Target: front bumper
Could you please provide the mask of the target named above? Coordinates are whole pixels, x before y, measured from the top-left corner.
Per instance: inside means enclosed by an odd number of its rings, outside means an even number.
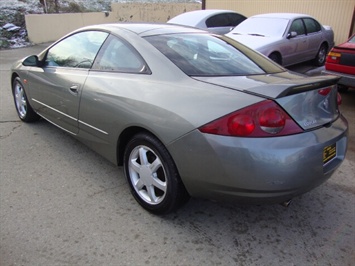
[[[208,134],[202,134],[199,130],[194,131],[168,146],[170,152],[176,164],[183,182],[191,196],[201,198],[244,201],[253,203],[274,202],[281,202],[306,192],[326,181],[345,158],[348,140],[348,125],[346,119],[340,116],[331,126],[300,134],[281,137],[259,138],[243,138],[220,136]],[[323,152],[325,147],[336,143],[336,157],[327,163],[323,164]]]

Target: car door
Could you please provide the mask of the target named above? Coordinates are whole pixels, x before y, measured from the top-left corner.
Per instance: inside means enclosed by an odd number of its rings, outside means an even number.
[[[138,104],[137,112],[140,104],[129,100],[129,95],[139,93],[139,87],[146,86],[147,78],[151,72],[143,59],[137,51],[126,41],[114,35],[110,35],[101,49],[87,78],[80,102],[79,121],[80,135],[92,143],[88,145],[98,145],[101,153],[106,157],[113,157],[104,153],[114,149],[102,147],[118,140],[114,136],[123,129],[121,127],[123,121],[129,120],[127,112],[127,106]]]
[[[291,25],[288,32],[288,37],[289,35],[287,43],[288,51],[284,53],[283,58],[283,65],[287,65],[296,63],[304,61],[303,59],[304,57],[304,53],[308,48],[308,41],[307,39],[305,27],[303,22],[302,19],[295,19],[291,24]],[[292,32],[296,32],[298,34],[294,37],[291,36]]]
[[[31,97],[39,114],[57,126],[73,134],[78,134],[78,114],[81,92],[89,71],[102,44],[108,35],[106,32],[90,31],[84,31],[72,35],[60,41],[48,49],[42,67],[33,68],[29,74],[29,82],[31,89]]]
[[[303,19],[306,29],[307,36],[308,42],[308,50],[304,51],[308,58],[308,59],[312,59],[315,58],[322,42],[322,38],[321,25],[315,20],[311,18],[305,18]]]

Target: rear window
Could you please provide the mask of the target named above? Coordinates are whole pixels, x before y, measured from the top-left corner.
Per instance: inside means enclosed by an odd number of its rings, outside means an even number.
[[[160,35],[145,37],[147,40],[184,72],[188,75],[193,76],[226,76],[255,75],[260,74],[281,72],[285,70],[252,50],[226,37],[207,34],[171,34],[169,35]]]
[[[237,25],[244,20],[245,20],[245,17],[241,15],[233,13],[221,13],[223,14],[218,14],[211,17],[206,20],[206,26],[209,27],[229,27],[227,26],[233,27]]]

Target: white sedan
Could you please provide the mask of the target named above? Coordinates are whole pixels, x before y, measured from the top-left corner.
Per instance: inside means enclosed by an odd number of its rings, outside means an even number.
[[[227,36],[240,42],[251,48],[260,52],[283,66],[287,66],[311,60],[314,60],[315,65],[320,66],[324,65],[327,53],[334,46],[334,33],[330,26],[323,26],[313,18],[307,15],[302,14],[284,13],[271,13],[269,14],[263,14],[252,16],[245,20],[233,29]]]
[[[230,10],[206,9],[208,10],[199,10],[187,12],[181,14],[169,20],[167,23],[190,26],[210,31],[211,32],[221,34],[225,34],[229,32],[236,26],[246,19],[245,16]]]

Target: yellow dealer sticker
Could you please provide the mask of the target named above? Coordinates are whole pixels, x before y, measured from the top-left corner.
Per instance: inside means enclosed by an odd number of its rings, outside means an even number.
[[[331,160],[336,157],[336,145],[335,143],[331,145],[325,147],[323,151],[323,163],[325,164]]]

